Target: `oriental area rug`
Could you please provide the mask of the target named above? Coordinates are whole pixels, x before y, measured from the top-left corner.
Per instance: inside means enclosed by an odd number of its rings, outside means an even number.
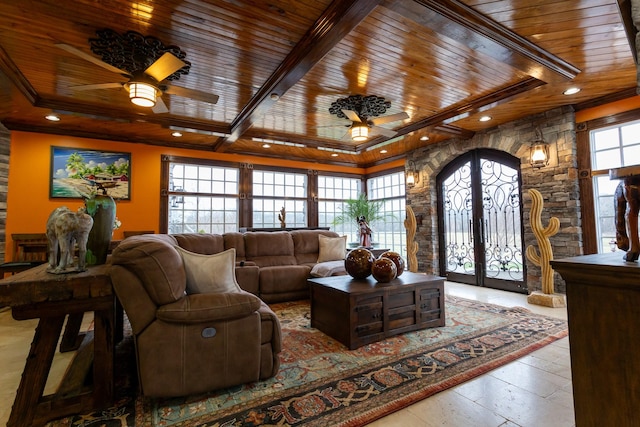
[[[275,304],[270,306],[280,319],[283,333],[283,348],[279,373],[271,379],[201,395],[170,399],[149,399],[136,395],[135,358],[132,338],[125,339],[118,347],[118,368],[126,374],[119,377],[117,388],[119,396],[115,406],[103,411],[66,418],[52,423],[54,427],[71,426],[155,426],[178,427],[189,426],[216,427],[283,426],[360,426],[503,365],[567,335],[567,321],[534,314],[524,308],[511,308],[446,296],[446,326],[408,333],[351,350],[310,326],[309,301],[303,301]]]

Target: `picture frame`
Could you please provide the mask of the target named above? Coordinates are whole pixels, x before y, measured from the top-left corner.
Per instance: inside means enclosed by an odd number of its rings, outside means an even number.
[[[51,146],[50,193],[50,198],[87,198],[95,194],[106,194],[117,200],[131,200],[131,153],[88,149]]]

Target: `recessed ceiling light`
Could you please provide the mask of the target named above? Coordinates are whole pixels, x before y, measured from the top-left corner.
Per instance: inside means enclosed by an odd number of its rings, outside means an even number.
[[[384,149],[379,152],[382,154],[386,154],[388,151],[385,149]]]
[[[46,115],[45,118],[50,121],[60,121],[60,117],[54,114],[48,114],[50,115]]]
[[[429,137],[427,136],[424,136],[420,137],[420,139],[421,141],[425,141],[429,140]]]
[[[493,118],[489,116],[483,116],[479,118],[479,121],[482,122],[486,122],[491,120]]]
[[[338,157],[338,154],[336,153],[332,153],[331,156],[334,157]]]
[[[174,137],[181,137],[182,135],[183,134],[177,131],[173,132],[171,135]]]
[[[562,93],[565,95],[572,95],[577,93],[580,92],[581,89],[577,87],[572,87],[570,88],[569,88]]]
[[[270,145],[265,143],[265,144],[262,145],[262,148],[269,148],[272,146]]]

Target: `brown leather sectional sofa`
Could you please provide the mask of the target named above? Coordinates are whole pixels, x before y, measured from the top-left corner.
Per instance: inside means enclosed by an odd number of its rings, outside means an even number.
[[[212,234],[176,234],[172,235],[181,247],[192,252],[207,254],[215,254],[231,248],[236,249],[236,277],[241,288],[259,297],[267,303],[281,302],[309,298],[309,291],[307,280],[313,267],[317,263],[319,252],[319,234],[331,237],[338,237],[337,233],[327,230],[294,230],[267,232],[263,231],[242,233],[233,232],[222,235]]]
[[[319,234],[337,238],[337,233],[325,230],[295,230],[290,231],[214,234],[154,234],[128,237],[117,246],[111,257],[111,278],[116,293],[129,319],[135,341],[139,382],[142,393],[151,397],[184,396],[266,379],[275,375],[279,366],[278,354],[281,350],[281,332],[278,318],[265,303],[309,298],[307,279],[318,258],[319,250]],[[231,293],[188,293],[185,261],[176,246],[198,254],[214,255],[234,247],[236,254],[236,277],[241,289]]]

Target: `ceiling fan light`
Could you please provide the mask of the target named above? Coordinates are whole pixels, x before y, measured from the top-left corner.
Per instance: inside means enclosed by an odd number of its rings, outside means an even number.
[[[130,101],[134,104],[143,107],[154,107],[156,104],[156,100],[157,90],[154,86],[147,83],[135,82],[130,83],[128,88],[129,90]]]
[[[351,136],[352,140],[357,142],[364,141],[368,138],[368,126],[365,124],[357,124],[359,125],[354,124],[351,128]]]

